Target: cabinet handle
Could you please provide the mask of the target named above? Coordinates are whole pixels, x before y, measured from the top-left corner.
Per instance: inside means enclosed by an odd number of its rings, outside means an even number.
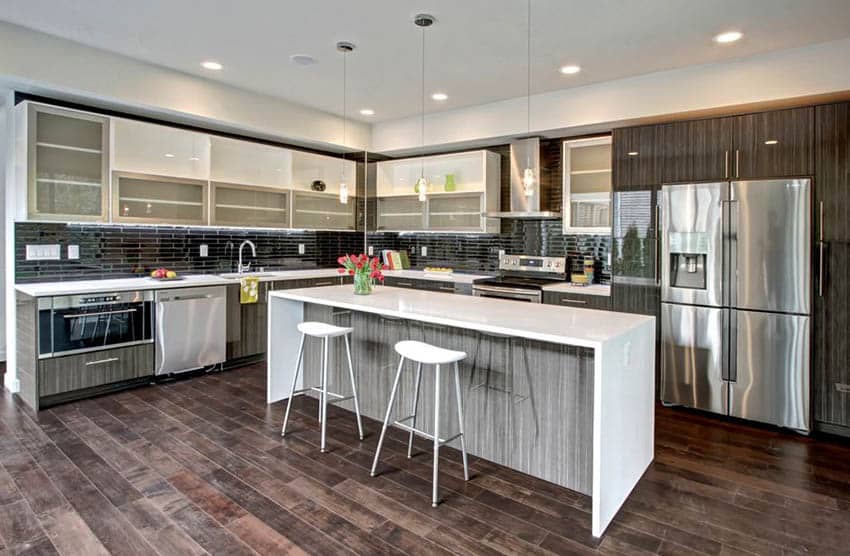
[[[110,357],[112,358],[107,358],[105,359],[87,362],[85,364],[88,368],[88,366],[92,366],[110,363],[117,361],[119,361],[119,357]]]
[[[585,300],[572,299],[566,298],[561,298],[561,303],[579,304],[586,305],[588,302]]]
[[[740,177],[739,168],[739,164],[740,154],[739,149],[735,149],[735,177],[738,178]]]
[[[724,177],[727,178],[729,177],[729,149],[725,150],[724,159],[725,159],[724,166]]]
[[[819,235],[818,248],[819,252],[818,275],[818,296],[823,298],[824,290],[823,282],[824,283],[825,246],[824,237],[824,204],[822,200],[819,204]]]
[[[660,281],[660,261],[661,257],[659,245],[661,236],[659,229],[661,225],[660,219],[661,215],[660,210],[660,205],[656,204],[655,241],[655,246],[656,248],[654,260],[654,278],[657,285]]]
[[[334,285],[334,283],[332,282],[315,282],[313,285],[314,287],[319,286],[323,286]]]
[[[413,287],[413,284],[409,282],[396,282],[396,284],[394,285],[408,287]]]
[[[453,287],[441,286],[438,287],[439,290],[455,292],[455,288]]]

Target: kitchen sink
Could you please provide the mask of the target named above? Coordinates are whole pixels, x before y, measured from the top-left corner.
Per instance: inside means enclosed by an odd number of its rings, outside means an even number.
[[[256,273],[249,272],[241,274],[235,273],[223,273],[218,275],[219,277],[227,279],[237,279],[245,277],[253,277],[255,278],[272,277],[277,275],[274,273],[262,273],[264,272]]]

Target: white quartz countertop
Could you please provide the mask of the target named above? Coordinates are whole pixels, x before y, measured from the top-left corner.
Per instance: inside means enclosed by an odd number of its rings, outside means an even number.
[[[352,286],[345,285],[272,291],[270,297],[329,306],[398,318],[402,318],[461,328],[527,338],[546,342],[595,348],[599,348],[607,341],[618,337],[652,321],[654,317],[622,313],[539,304],[532,304],[516,301],[457,295],[447,293],[378,286],[371,295],[354,295]]]
[[[161,289],[169,289],[189,287],[224,285],[238,283],[239,279],[212,274],[203,275],[184,275],[182,280],[168,281],[158,281],[147,277],[50,282],[21,284],[15,286],[16,290],[29,296],[38,297],[85,294],[108,292]],[[339,276],[336,268],[319,269],[257,272],[262,276],[257,276],[260,281],[269,281],[335,277]],[[245,276],[253,276],[249,271]]]
[[[387,270],[382,273],[387,277],[438,281],[456,283],[471,283],[476,280],[492,277],[494,275],[473,274],[450,272],[452,273],[431,273],[420,270]]]
[[[611,294],[611,288],[609,285],[593,284],[585,286],[572,284],[568,282],[552,284],[543,286],[543,290],[561,293],[567,293],[581,295],[610,296]]]

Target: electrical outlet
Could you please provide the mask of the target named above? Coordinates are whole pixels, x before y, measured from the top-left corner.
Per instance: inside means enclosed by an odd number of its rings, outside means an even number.
[[[427,246],[422,246],[421,249],[421,256],[426,257],[427,255]]]
[[[208,245],[206,244],[201,244],[199,248],[199,256],[202,257],[208,257]]]
[[[53,244],[51,245],[26,245],[26,260],[61,260],[61,246],[57,244]]]
[[[368,256],[373,256],[374,254],[374,248],[371,244],[369,247],[368,245]]]
[[[301,243],[299,243],[298,246],[298,254],[303,255],[305,254],[305,244]]]
[[[67,250],[67,258],[70,260],[78,260],[80,256],[79,251],[79,245],[68,245]]]

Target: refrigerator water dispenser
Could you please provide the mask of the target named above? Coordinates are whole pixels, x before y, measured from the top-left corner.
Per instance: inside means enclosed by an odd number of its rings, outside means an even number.
[[[709,252],[709,241],[708,234],[698,232],[694,233],[670,232],[669,237],[670,274],[669,279],[670,285],[675,288],[706,289],[706,278],[707,260]]]

